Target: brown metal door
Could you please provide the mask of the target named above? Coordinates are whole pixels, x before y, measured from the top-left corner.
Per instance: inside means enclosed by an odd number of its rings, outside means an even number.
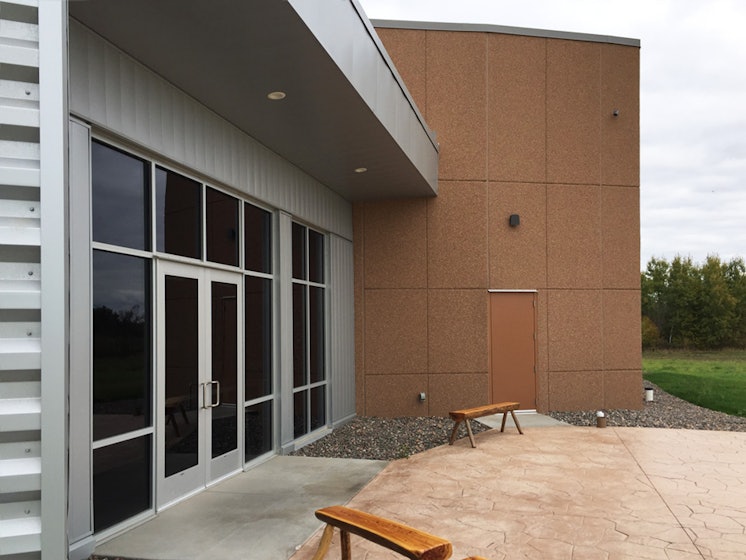
[[[522,410],[536,409],[536,387],[535,376],[536,354],[536,325],[535,292],[490,292],[489,297],[490,350],[491,394],[492,402],[513,401],[519,402]]]

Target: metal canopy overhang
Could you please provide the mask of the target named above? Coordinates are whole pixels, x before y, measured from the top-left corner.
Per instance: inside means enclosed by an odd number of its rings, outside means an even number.
[[[395,114],[386,127],[377,108],[366,101],[341,66],[336,62],[291,2],[284,0],[77,0],[69,3],[70,15],[305,172],[351,201],[404,197],[434,196],[437,191],[437,146],[380,45],[364,15],[360,14],[354,0],[342,4],[344,10],[353,10],[358,20],[356,41],[368,41],[367,47],[375,45],[379,77],[373,76],[375,88],[400,88],[394,93],[407,101],[408,115]],[[340,3],[324,0],[315,3],[313,16],[326,27],[327,36]],[[270,101],[267,94],[279,90],[288,94],[283,101]],[[401,133],[400,119],[417,123]],[[355,173],[355,168],[368,168],[366,173]],[[388,72],[380,72],[382,62]]]

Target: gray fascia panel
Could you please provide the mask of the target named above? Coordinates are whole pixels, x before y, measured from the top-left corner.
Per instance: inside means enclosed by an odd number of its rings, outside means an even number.
[[[334,18],[328,18],[328,0],[290,0],[290,4],[372,111],[435,190],[437,189],[437,153],[439,149],[434,132],[429,128],[374,29],[357,0],[350,0],[336,7]],[[414,122],[402,127],[401,119]],[[405,135],[400,130],[407,130]]]
[[[551,30],[505,26],[490,24],[453,23],[418,21],[387,20],[371,20],[373,27],[381,28],[445,31],[480,32],[515,35],[544,38],[559,39],[590,42],[615,44],[640,48],[640,39]]]

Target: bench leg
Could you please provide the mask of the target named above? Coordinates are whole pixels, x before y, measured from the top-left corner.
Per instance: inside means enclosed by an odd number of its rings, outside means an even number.
[[[515,414],[511,409],[510,413],[516,426],[516,427],[521,435],[523,434],[522,430]]]
[[[333,534],[334,528],[332,524],[327,524],[324,530],[320,541],[319,546],[312,560],[322,560],[328,551],[330,546]]]
[[[467,419],[465,421],[469,438],[471,443],[472,448],[476,448],[477,447],[475,442],[473,433],[471,428],[470,421],[471,420]]]
[[[341,554],[341,560],[351,560],[350,532],[341,530],[340,534]]]
[[[501,426],[501,432],[504,432],[506,421],[508,411],[504,411],[503,414]]]
[[[459,426],[461,422],[460,420],[456,421],[455,421],[453,429],[450,437],[449,444],[449,445],[453,445],[454,442],[456,437]]]

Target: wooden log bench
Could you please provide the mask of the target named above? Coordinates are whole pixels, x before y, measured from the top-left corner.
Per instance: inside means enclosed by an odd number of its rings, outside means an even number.
[[[449,444],[453,446],[460,423],[465,422],[472,448],[476,448],[476,445],[470,423],[470,420],[489,415],[503,413],[501,428],[502,433],[505,427],[507,414],[510,413],[517,429],[520,434],[523,434],[519,423],[514,412],[520,407],[520,402],[501,402],[472,408],[458,410],[449,412],[449,415],[455,423],[450,439]]]
[[[452,556],[452,544],[444,539],[376,515],[338,505],[320,509],[315,512],[316,517],[326,524],[319,546],[312,560],[322,560],[329,550],[335,526],[340,529],[341,552],[341,560],[351,560],[350,533],[355,534],[412,560],[446,560]],[[463,560],[487,560],[481,557],[470,557]]]

